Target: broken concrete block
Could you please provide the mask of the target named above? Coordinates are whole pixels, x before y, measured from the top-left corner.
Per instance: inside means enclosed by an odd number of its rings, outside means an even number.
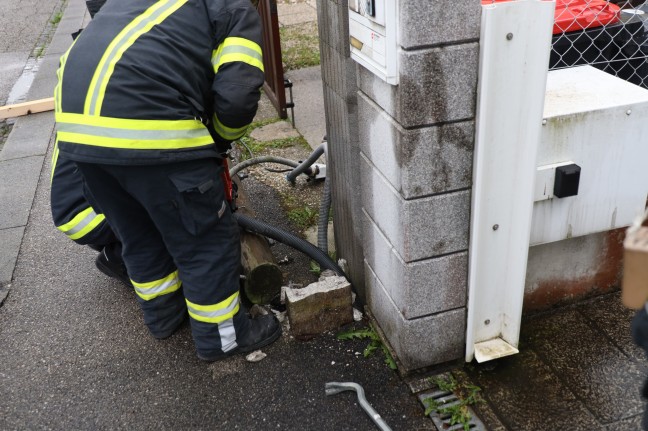
[[[286,304],[293,335],[297,338],[308,339],[326,331],[334,329],[353,321],[353,312],[351,294],[351,285],[345,277],[337,276],[335,277],[327,277],[304,288],[286,288]]]

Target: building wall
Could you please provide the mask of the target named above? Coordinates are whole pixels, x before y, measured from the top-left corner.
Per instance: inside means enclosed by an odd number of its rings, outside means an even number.
[[[335,183],[334,209],[339,254],[350,261],[352,276],[361,272],[356,265],[362,263],[366,300],[380,326],[405,367],[413,369],[461,358],[464,352],[471,180],[479,46],[478,42],[481,7],[479,2],[463,0],[451,3],[422,0],[401,0],[399,10],[400,73],[398,87],[387,84],[349,58],[347,1],[318,0],[326,110],[333,170],[342,176]],[[350,238],[361,243],[360,249],[349,254]]]
[[[464,0],[452,2],[421,0],[400,0],[399,17],[400,70],[398,87],[389,85],[349,58],[347,0],[317,0],[330,162],[333,167],[333,200],[338,256],[347,259],[350,266],[349,274],[356,288],[369,307],[405,369],[410,370],[463,358],[465,348],[468,252],[481,8],[479,2]],[[529,255],[525,291],[525,311],[534,311],[615,289],[620,279],[623,229],[531,247]]]
[[[358,143],[356,65],[350,58],[348,19],[348,4],[346,0],[317,0],[318,20],[323,88],[328,146],[328,160],[330,164],[332,200],[337,257],[346,259],[349,265],[348,275],[361,300],[366,300],[361,230],[362,219],[360,177],[358,162],[360,152]]]
[[[616,290],[620,286],[622,271],[623,243],[626,228],[618,229],[536,246],[530,248],[527,269],[524,303],[524,312],[532,312],[542,310],[555,306],[569,303],[582,299]]]

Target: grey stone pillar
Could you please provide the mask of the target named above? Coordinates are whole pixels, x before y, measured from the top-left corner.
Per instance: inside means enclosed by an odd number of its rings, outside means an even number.
[[[336,135],[344,141],[344,152],[333,145],[332,161],[336,175],[344,178],[346,189],[336,180],[335,224],[348,215],[353,233],[335,232],[339,243],[361,240],[367,303],[405,368],[409,370],[463,358],[465,345],[466,303],[471,186],[481,7],[477,0],[459,1],[401,0],[399,14],[399,86],[391,86],[348,58],[348,14],[346,1],[318,0],[327,122],[330,142]],[[357,93],[350,83],[354,69],[357,73]],[[335,36],[329,33],[346,28]],[[352,201],[353,209],[343,204]],[[354,266],[358,256],[353,254]]]
[[[361,299],[365,299],[365,286],[361,231],[362,220],[359,157],[360,152],[358,142],[356,69],[355,62],[350,59],[348,12],[348,0],[317,0],[318,19],[323,87],[330,168],[327,172],[331,175],[333,212],[337,255],[347,260],[349,267],[348,274]]]
[[[471,185],[479,46],[480,3],[474,0],[454,2],[421,0],[402,0],[399,9],[400,47],[399,86],[390,86],[359,66],[358,116],[363,196],[365,266],[368,303],[374,315],[405,368],[413,369],[462,358],[465,346],[466,304]]]

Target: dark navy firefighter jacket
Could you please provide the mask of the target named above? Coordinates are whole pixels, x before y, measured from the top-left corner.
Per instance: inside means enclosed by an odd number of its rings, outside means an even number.
[[[106,164],[158,164],[219,156],[230,142],[242,136],[255,115],[264,77],[261,46],[261,25],[259,16],[249,0],[109,0],[63,56],[58,72],[59,82],[55,90],[55,113],[57,125],[57,151],[73,161]]]

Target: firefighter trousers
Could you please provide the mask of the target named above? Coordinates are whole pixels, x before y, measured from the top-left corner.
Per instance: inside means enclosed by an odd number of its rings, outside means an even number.
[[[118,241],[108,223],[102,215],[95,212],[85,198],[83,180],[75,163],[62,157],[56,157],[52,162],[54,166],[52,170],[50,203],[53,220],[58,229],[62,231],[71,239],[79,244],[92,246],[99,249],[107,245]]]
[[[159,165],[120,166],[76,162],[84,178],[87,197],[91,204],[105,214],[123,245],[123,257],[143,312],[145,323],[156,338],[166,338],[182,323],[188,311],[197,352],[207,357],[235,349],[237,337],[243,336],[249,329],[249,320],[239,300],[240,248],[239,230],[226,199],[221,175],[223,168],[220,159],[202,159]]]

